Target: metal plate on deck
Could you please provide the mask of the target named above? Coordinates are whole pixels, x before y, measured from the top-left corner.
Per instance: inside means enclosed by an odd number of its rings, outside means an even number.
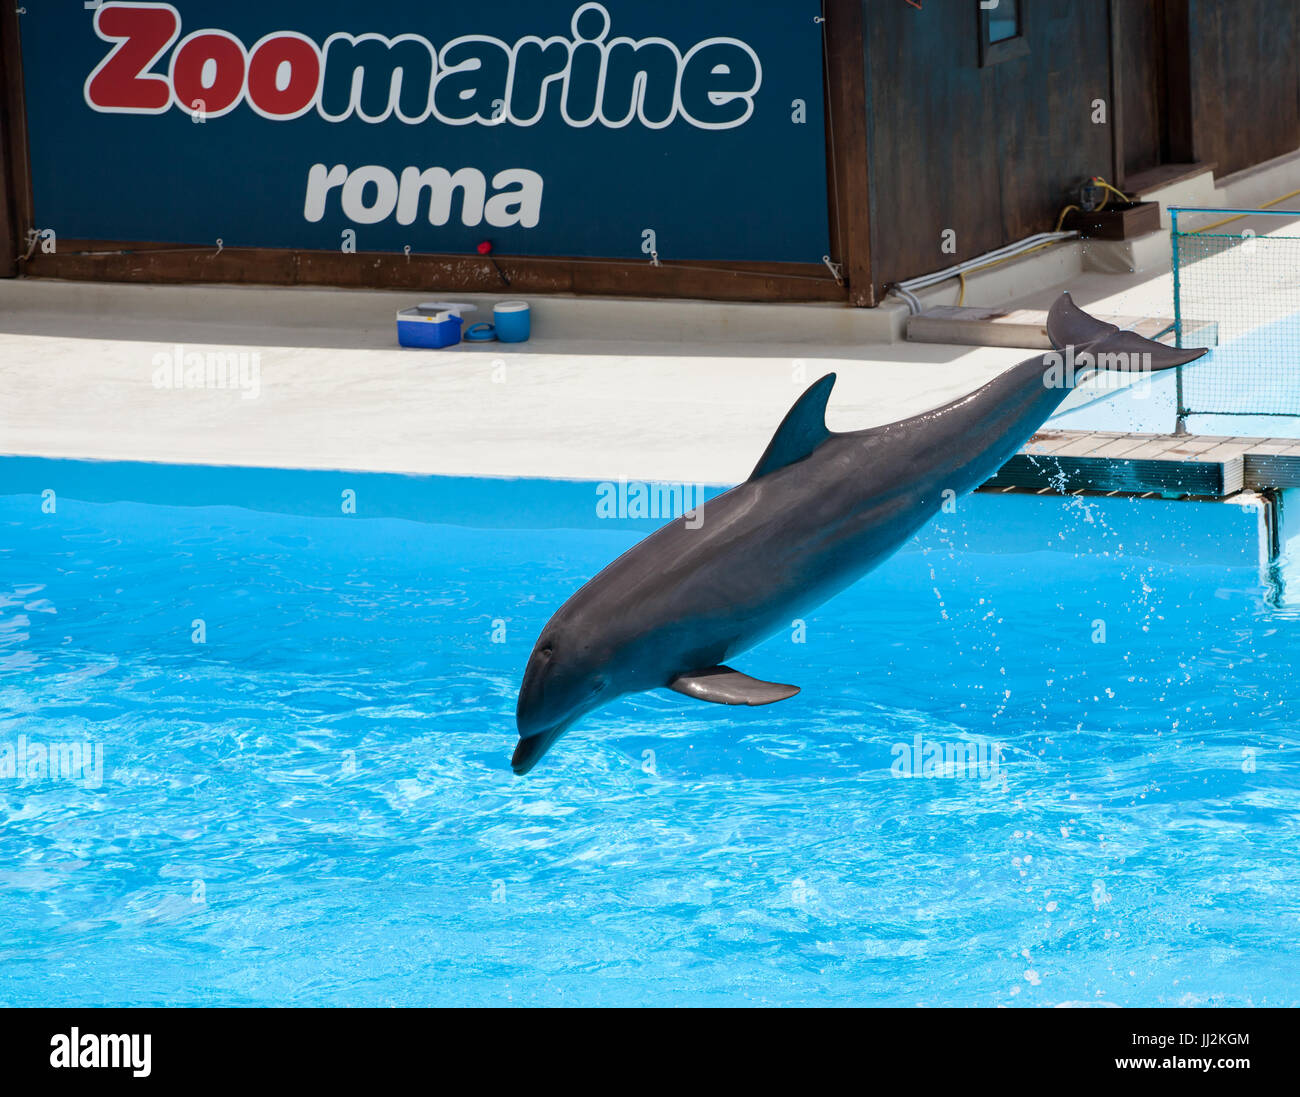
[[[1047,311],[1019,309],[1008,310],[990,307],[932,306],[908,320],[906,336],[908,341],[960,345],[1024,348],[1034,350],[1053,350],[1046,332]],[[1173,319],[1107,315],[1096,317],[1122,329],[1131,330],[1147,338],[1172,343]],[[1194,326],[1198,334],[1210,334],[1203,323],[1184,319],[1184,345],[1208,345],[1188,341],[1189,325]]]

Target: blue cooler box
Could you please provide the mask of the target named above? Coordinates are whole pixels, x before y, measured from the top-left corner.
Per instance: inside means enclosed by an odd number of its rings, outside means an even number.
[[[406,347],[429,348],[442,348],[458,344],[461,340],[462,312],[474,311],[474,305],[450,302],[427,302],[414,307],[401,310],[396,313],[397,331],[400,345]]]

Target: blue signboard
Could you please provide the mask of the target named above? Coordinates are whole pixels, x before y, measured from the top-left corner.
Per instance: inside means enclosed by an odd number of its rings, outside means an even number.
[[[62,238],[339,250],[471,253],[486,240],[500,254],[676,259],[821,262],[828,239],[821,22],[819,0],[508,0],[455,4],[440,0],[268,0],[246,5],[214,0],[84,5],[78,0],[26,0],[20,24],[36,224]]]

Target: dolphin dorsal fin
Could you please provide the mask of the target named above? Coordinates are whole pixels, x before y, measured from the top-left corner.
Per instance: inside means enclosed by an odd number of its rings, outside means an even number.
[[[832,435],[825,424],[825,413],[830,394],[836,380],[836,374],[830,373],[818,380],[804,392],[787,414],[749,478],[755,480],[805,458]]]

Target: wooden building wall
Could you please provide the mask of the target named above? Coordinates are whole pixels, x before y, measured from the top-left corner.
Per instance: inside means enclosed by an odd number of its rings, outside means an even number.
[[[1300,2],[1296,0],[1189,0],[1189,33],[1193,147],[1197,160],[1216,164],[1216,175],[1225,175],[1300,148]]]
[[[877,286],[941,268],[1036,232],[1051,229],[1071,190],[1094,173],[1109,176],[1112,160],[1110,127],[1091,123],[1092,101],[1110,98],[1108,0],[1030,0],[1025,6],[1029,53],[982,68],[979,63],[978,5],[971,0],[927,0],[920,11],[908,4],[865,0],[872,268]],[[956,232],[956,254],[941,252],[942,233],[948,228]]]
[[[1023,0],[1027,54],[981,68],[976,0],[926,0],[922,11],[903,1],[864,0],[872,273],[877,287],[945,267],[1055,225],[1056,217],[1081,182],[1095,173],[1119,184],[1172,165],[1205,164],[1222,176],[1300,148],[1300,0]],[[956,232],[956,252],[948,255],[939,247],[946,228]],[[1107,124],[1092,122],[1092,103],[1106,100]]]

